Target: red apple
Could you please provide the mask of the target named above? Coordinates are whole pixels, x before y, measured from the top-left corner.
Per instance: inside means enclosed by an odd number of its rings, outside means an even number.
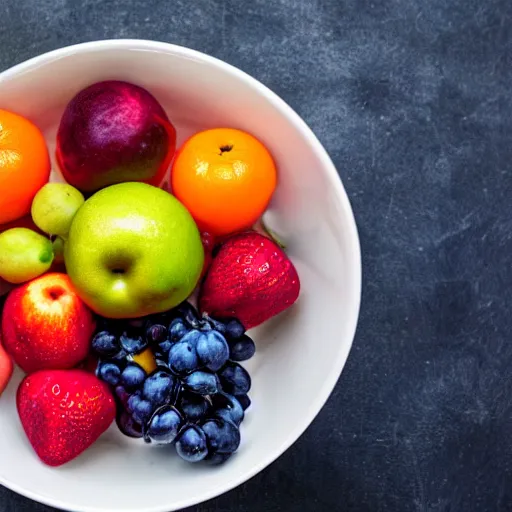
[[[1,343],[1,337],[0,340],[0,396],[7,386],[12,375],[13,371],[13,365],[11,357],[7,353]]]
[[[142,181],[158,186],[171,162],[176,148],[176,131],[158,101],[146,90],[130,83],[118,81],[106,81],[93,84],[77,94],[68,105],[62,117],[57,136],[57,158],[63,174],[68,183],[85,192],[91,192],[112,184],[129,181]]]
[[[5,348],[19,366],[28,373],[43,369],[67,369],[73,367],[86,358],[95,326],[93,315],[77,295],[68,276],[61,273],[49,273],[12,290],[6,298],[2,316],[1,333]]]

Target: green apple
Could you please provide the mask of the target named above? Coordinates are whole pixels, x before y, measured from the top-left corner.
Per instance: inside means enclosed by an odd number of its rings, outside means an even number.
[[[200,277],[204,260],[204,252],[198,228],[189,212],[174,196],[156,187],[138,182],[127,182],[104,188],[90,197],[78,211],[73,219],[64,248],[64,258],[68,274],[82,300],[99,315],[111,318],[134,318],[168,310],[186,299],[193,291]]]

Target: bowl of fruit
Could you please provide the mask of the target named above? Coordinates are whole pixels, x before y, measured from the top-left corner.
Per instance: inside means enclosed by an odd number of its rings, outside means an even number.
[[[336,171],[324,148],[297,114],[265,86],[234,67],[193,50],[151,41],[122,40],[87,43],[47,53],[0,73],[0,452],[0,484],[40,502],[72,511],[168,512],[198,503],[234,488],[265,468],[297,440],[322,408],[338,379],[350,351],[359,313],[361,274],[359,242],[351,207]]]

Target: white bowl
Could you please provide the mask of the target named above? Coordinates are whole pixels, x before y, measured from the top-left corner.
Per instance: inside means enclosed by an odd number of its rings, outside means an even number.
[[[242,425],[242,444],[236,456],[221,467],[186,464],[167,448],[154,448],[122,436],[114,426],[91,448],[74,461],[57,469],[44,466],[32,450],[23,432],[15,409],[15,392],[21,376],[19,371],[0,400],[0,483],[19,493],[42,503],[74,511],[169,512],[207,500],[231,489],[252,477],[281,455],[305,430],[321,409],[337,381],[351,348],[359,311],[361,279],[360,249],[354,219],[346,194],[331,160],[313,133],[292,109],[262,84],[232,66],[195,51],[163,43],[133,40],[119,40],[87,43],[54,51],[32,59],[0,74],[0,108],[12,110],[33,120],[44,131],[52,154],[55,146],[55,131],[66,103],[83,87],[103,79],[122,79],[147,87],[163,105],[178,130],[178,143],[196,130],[222,126],[236,127],[253,133],[271,150],[279,166],[279,185],[267,216],[268,222],[287,242],[289,255],[297,267],[302,285],[301,297],[294,307],[253,332],[257,345],[257,354],[246,366],[253,377],[252,404]]]

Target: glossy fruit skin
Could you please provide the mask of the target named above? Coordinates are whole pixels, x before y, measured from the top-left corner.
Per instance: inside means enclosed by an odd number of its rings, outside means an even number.
[[[211,264],[209,271],[202,284],[200,292],[199,305],[201,311],[217,318],[237,318],[247,330],[258,325],[289,308],[298,298],[300,291],[300,282],[298,274],[292,262],[280,247],[272,240],[254,231],[249,231],[233,236],[223,243]]]
[[[195,393],[187,392],[183,392],[180,397],[179,408],[187,418],[190,421],[200,421],[209,411],[211,405],[208,399]]]
[[[237,395],[237,397],[236,397],[245,412],[250,406],[251,404],[251,401],[248,395],[246,394],[242,395]]]
[[[239,376],[237,363],[225,359],[229,356],[228,343],[252,342],[241,323],[234,317],[222,320],[206,316],[201,317],[191,303],[185,302],[171,310],[140,319],[120,320],[98,319],[98,332],[93,339],[92,348],[101,356],[95,373],[110,384],[115,393],[118,406],[117,424],[122,433],[130,437],[143,438],[146,443],[161,444],[173,444],[179,456],[190,463],[204,460],[209,464],[220,464],[228,460],[237,449],[240,441],[239,429],[250,401],[247,395],[234,396],[226,390],[235,391],[234,384],[244,392],[250,387],[250,379],[243,369]],[[143,352],[130,354],[119,341],[125,335],[137,339],[145,339],[149,345]],[[157,368],[146,370],[139,366],[141,355],[153,352]],[[210,371],[207,367],[222,351],[222,367],[218,372]],[[209,441],[201,425],[206,425]],[[184,355],[179,353],[184,346],[186,350]]]
[[[1,335],[0,338],[0,397],[7,386],[9,382],[13,372],[13,363],[11,358],[9,354],[5,350],[1,341]]]
[[[230,359],[239,362],[244,361],[250,359],[254,356],[256,349],[254,341],[244,333],[241,337],[236,339],[230,343]]]
[[[159,370],[154,373],[146,379],[143,385],[143,397],[155,406],[159,406],[165,404],[169,395],[172,391],[174,384],[174,377],[167,372]]]
[[[119,340],[116,336],[107,331],[101,331],[96,333],[92,341],[92,349],[99,354],[106,356],[111,356],[117,354],[121,348]]]
[[[67,271],[81,298],[99,315],[112,318],[135,318],[165,311],[179,304],[189,296],[198,282],[203,266],[204,254],[199,232],[190,214],[173,196],[164,191],[146,184],[133,182],[113,185],[98,192],[88,199],[74,217],[65,248],[65,260]]]
[[[69,184],[63,183],[48,183],[39,190],[33,200],[31,208],[31,215],[34,222],[40,230],[50,235],[57,235],[66,237],[70,227],[73,217],[84,202],[84,197],[81,192]]]
[[[181,415],[177,409],[169,405],[165,405],[158,409],[154,414],[149,422],[147,433],[148,441],[160,444],[169,444],[173,442],[178,434],[183,421]]]
[[[194,344],[183,340],[171,346],[168,356],[168,364],[171,371],[178,375],[186,375],[200,368],[200,364],[199,359]]]
[[[204,459],[208,453],[208,448],[205,435],[201,428],[195,425],[188,425],[182,429],[178,436],[176,443],[176,450],[179,456],[185,460],[185,461],[193,463],[198,462]]]
[[[207,232],[203,231],[201,233],[201,238],[203,245],[205,257],[201,277],[202,279],[206,274],[213,258],[212,254],[215,247],[215,240],[214,236]]]
[[[169,326],[169,338],[171,342],[176,342],[182,339],[189,331],[189,327],[186,326],[182,318],[175,318]]]
[[[213,396],[212,399],[212,404],[215,411],[215,416],[226,421],[230,421],[239,426],[242,422],[244,418],[244,410],[237,397],[223,392]]]
[[[221,369],[227,361],[230,353],[228,345],[223,335],[213,330],[206,332],[198,342],[196,349],[200,360],[204,366],[210,370],[215,372]]]
[[[174,194],[189,210],[201,229],[215,236],[222,236],[249,228],[256,222],[266,209],[277,184],[277,171],[272,156],[262,143],[253,136],[240,130],[224,128],[218,128],[199,132],[187,140],[179,150],[174,161],[171,173],[172,189]]]
[[[122,372],[120,381],[121,383],[127,391],[135,390],[143,385],[146,378],[146,373],[138,364],[134,363],[129,363],[126,367]]]
[[[59,466],[68,462],[79,455],[97,440],[100,435],[105,432],[115,419],[116,413],[115,402],[107,385],[86,371],[73,369],[74,370],[42,370],[27,376],[20,384],[17,394],[17,410],[26,435],[40,459],[49,466]]]
[[[176,132],[162,107],[148,91],[131,83],[119,81],[104,81],[92,85],[79,92],[67,106],[60,123],[57,136],[57,159],[66,181],[81,190],[90,192],[115,183],[130,181],[144,181],[155,185],[159,185],[174,155],[176,140]]]
[[[220,384],[218,378],[214,373],[198,370],[184,377],[183,382],[185,389],[203,396],[217,393],[220,388]]]
[[[51,168],[49,155],[44,137],[40,130],[29,120],[6,110],[0,109],[0,181],[2,190],[8,190],[9,194],[2,194],[0,198],[0,225],[22,217],[30,212],[32,200],[39,189],[48,182]]]
[[[129,437],[136,438],[142,438],[143,436],[142,430],[140,425],[136,423],[130,415],[126,412],[122,410],[121,414],[118,414],[116,418],[116,423],[120,431],[125,435]]]
[[[219,377],[223,390],[230,394],[235,396],[240,395],[246,395],[249,391],[251,387],[251,379],[249,374],[240,364],[233,362],[228,362],[224,368],[219,373]]]
[[[110,385],[115,387],[120,383],[121,372],[120,367],[113,363],[107,362],[100,365],[98,369],[98,377],[102,380]]]
[[[241,440],[239,430],[232,422],[221,419],[210,419],[202,424],[202,428],[206,436],[209,448],[212,452],[219,453],[232,453],[237,450]]]
[[[48,238],[27,228],[13,228],[0,234],[0,277],[13,284],[19,284],[35,278],[41,275],[51,267],[54,257],[52,243]]]
[[[90,343],[95,327],[95,322],[91,312],[77,295],[67,275],[58,273],[49,273],[11,291],[6,299],[2,315],[1,333],[5,348],[19,366],[27,373],[43,369],[64,369],[73,367],[86,358],[89,351]]]

